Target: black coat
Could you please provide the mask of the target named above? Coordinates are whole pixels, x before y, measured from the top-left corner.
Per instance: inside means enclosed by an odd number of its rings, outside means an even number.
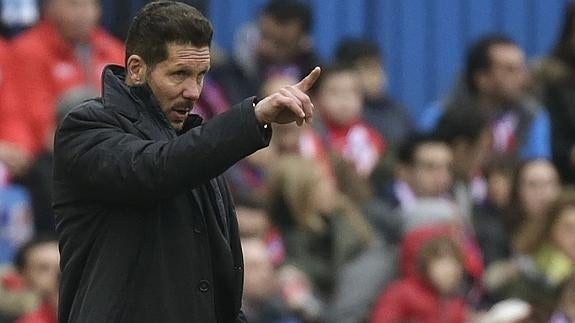
[[[84,323],[131,322],[170,322],[226,323],[244,320],[240,310],[243,279],[242,255],[233,203],[226,185],[220,174],[237,161],[268,144],[271,133],[257,124],[251,99],[247,99],[227,112],[203,124],[177,134],[160,110],[148,87],[129,87],[125,85],[123,68],[111,66],[104,70],[102,98],[88,101],[75,109],[66,117],[56,133],[54,167],[54,208],[60,243],[62,271],[58,322]]]

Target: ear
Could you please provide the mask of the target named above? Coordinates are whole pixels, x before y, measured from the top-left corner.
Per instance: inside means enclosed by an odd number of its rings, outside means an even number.
[[[127,59],[126,70],[126,74],[127,72],[126,78],[127,84],[132,86],[136,85],[140,85],[144,84],[146,80],[146,76],[148,69],[148,67],[142,58],[138,55],[132,55]]]

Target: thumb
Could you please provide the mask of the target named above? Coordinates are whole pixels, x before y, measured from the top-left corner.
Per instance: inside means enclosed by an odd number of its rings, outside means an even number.
[[[316,82],[320,75],[321,71],[320,67],[315,67],[308,75],[295,85],[295,87],[296,87],[303,92],[307,92],[313,85]]]

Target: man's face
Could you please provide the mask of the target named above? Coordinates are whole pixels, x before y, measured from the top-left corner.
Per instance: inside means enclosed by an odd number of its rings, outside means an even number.
[[[22,272],[22,275],[26,284],[30,289],[38,291],[43,295],[50,295],[57,292],[59,280],[59,254],[57,242],[48,242],[36,246],[30,249],[25,256],[25,266]]]
[[[408,181],[410,186],[418,197],[440,197],[447,193],[452,183],[452,167],[453,159],[451,150],[448,145],[440,142],[429,142],[421,145],[416,149],[413,164],[407,172],[408,176]]]
[[[203,85],[204,77],[210,67],[210,51],[208,46],[202,47],[196,47],[190,44],[185,45],[177,44],[169,44],[166,46],[168,55],[167,59],[157,64],[152,70],[147,73],[147,82],[160,105],[161,110],[163,111],[171,125],[177,130],[182,129],[184,123],[195,103],[199,99]]]
[[[259,57],[269,63],[288,63],[292,58],[298,54],[301,49],[302,38],[306,35],[300,22],[296,20],[283,23],[279,22],[270,15],[265,14],[261,16],[259,23],[260,35],[260,40],[256,49]]]
[[[506,44],[492,46],[489,51],[489,55],[491,60],[491,66],[487,71],[481,72],[483,80],[480,90],[481,93],[487,95],[496,100],[507,103],[515,102],[521,98],[525,91],[528,84],[529,78],[525,60],[525,56],[522,50],[516,46]]]
[[[90,34],[97,26],[101,12],[98,0],[48,0],[46,15],[55,23],[58,30],[64,39],[73,43],[79,43],[88,41]]]

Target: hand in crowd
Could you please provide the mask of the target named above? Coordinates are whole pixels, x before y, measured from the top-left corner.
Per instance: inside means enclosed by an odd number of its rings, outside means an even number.
[[[321,70],[318,66],[314,70],[299,82],[297,84],[284,87],[277,92],[264,98],[256,104],[255,111],[257,120],[262,124],[271,123],[273,122],[283,124],[294,122],[301,126],[304,122],[309,123],[311,122],[314,107],[307,93],[319,77]]]

